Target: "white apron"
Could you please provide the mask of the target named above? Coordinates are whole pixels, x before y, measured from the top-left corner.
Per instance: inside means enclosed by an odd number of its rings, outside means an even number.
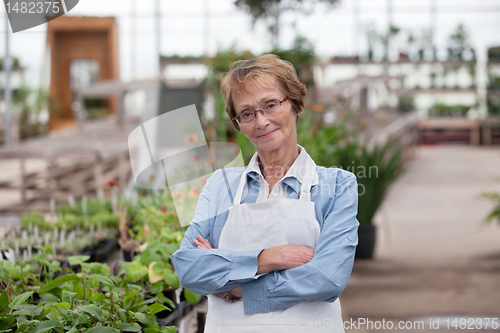
[[[288,244],[295,245],[303,245],[315,248],[320,232],[319,224],[316,219],[314,202],[310,200],[311,183],[301,185],[300,200],[288,198],[259,203],[247,203],[241,204],[241,198],[246,182],[246,170],[242,175],[233,205],[229,210],[227,221],[221,233],[219,244],[219,248],[240,251],[254,250]],[[340,303],[338,299],[333,303],[321,301],[311,301],[297,304],[287,309],[267,313],[244,315],[243,300],[232,303],[225,302],[222,298],[214,295],[208,295],[208,310],[205,333],[253,333],[268,332],[277,333],[330,332],[343,332]]]

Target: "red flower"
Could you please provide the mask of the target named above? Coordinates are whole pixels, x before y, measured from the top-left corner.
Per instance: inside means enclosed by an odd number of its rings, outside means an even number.
[[[108,185],[113,186],[118,184],[118,180],[114,179],[115,180],[108,180]]]

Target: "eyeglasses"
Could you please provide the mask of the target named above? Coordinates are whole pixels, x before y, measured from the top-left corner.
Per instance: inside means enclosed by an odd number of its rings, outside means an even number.
[[[272,100],[267,102],[262,106],[254,111],[247,110],[243,112],[239,115],[233,118],[232,120],[237,122],[240,126],[249,124],[253,122],[256,118],[256,113],[260,111],[262,115],[267,116],[271,115],[280,110],[281,104],[285,102],[289,97],[285,97],[282,101],[276,100]]]

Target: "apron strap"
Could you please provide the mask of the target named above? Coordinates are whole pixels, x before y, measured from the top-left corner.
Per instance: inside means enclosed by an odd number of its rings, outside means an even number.
[[[226,173],[224,167],[221,168],[224,178],[228,193],[230,201],[233,202],[233,197],[232,193]]]
[[[246,184],[246,180],[247,170],[249,169],[246,169],[241,177],[239,184],[234,200],[233,205],[239,205],[241,202],[243,190]]]

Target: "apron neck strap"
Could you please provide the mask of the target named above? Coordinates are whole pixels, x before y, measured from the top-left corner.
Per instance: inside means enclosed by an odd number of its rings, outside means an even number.
[[[239,205],[241,202],[243,190],[246,184],[246,180],[247,170],[249,169],[246,169],[241,177],[239,184],[234,200],[233,205]]]

